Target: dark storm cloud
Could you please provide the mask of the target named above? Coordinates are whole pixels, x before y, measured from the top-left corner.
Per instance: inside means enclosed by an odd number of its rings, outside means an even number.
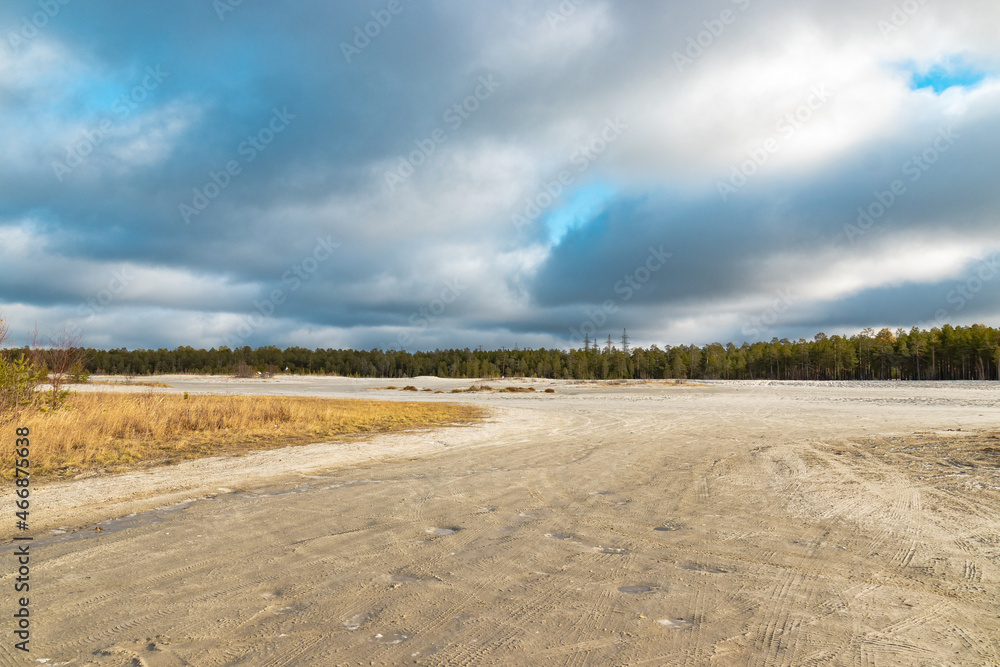
[[[922,9],[901,21],[890,2],[814,6],[752,0],[697,3],[596,2],[397,3],[385,1],[354,4],[243,2],[220,14],[213,2],[64,4],[27,38],[38,2],[7,2],[0,10],[0,122],[8,138],[0,166],[0,310],[53,327],[80,314],[124,265],[136,275],[88,324],[88,336],[107,345],[220,345],[278,289],[284,300],[245,337],[254,343],[379,346],[408,339],[413,346],[544,344],[577,344],[573,330],[628,326],[637,343],[739,338],[782,289],[799,288],[796,304],[774,326],[774,331],[923,322],[975,254],[996,246],[997,52],[988,26],[996,11],[971,2]],[[960,56],[984,81],[935,93],[908,89],[914,74]],[[732,192],[719,191],[770,139],[779,147]],[[949,316],[986,318],[1000,311],[984,287],[982,296]],[[602,193],[598,210],[570,211],[589,187]],[[513,216],[539,200],[544,204],[526,225],[515,225]],[[438,300],[449,281],[463,285],[447,303]],[[951,127],[956,137],[944,151],[938,135]],[[894,180],[906,186],[886,205]],[[611,123],[621,128],[611,140],[601,132]],[[934,163],[911,164],[930,150]]]

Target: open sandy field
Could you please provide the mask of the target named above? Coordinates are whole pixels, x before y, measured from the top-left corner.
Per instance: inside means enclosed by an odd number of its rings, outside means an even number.
[[[12,649],[13,557],[6,556],[0,584],[6,594],[0,665],[150,665],[575,665],[1000,665],[1000,386],[996,383],[712,383],[706,387],[626,386],[540,381],[490,382],[495,386],[553,387],[555,394],[440,394],[375,389],[387,381],[303,378],[245,381],[172,377],[169,391],[289,394],[473,402],[493,407],[495,415],[482,425],[380,436],[369,442],[307,445],[228,459],[199,460],[161,469],[48,484],[34,489],[31,584],[32,634],[30,657]],[[13,496],[6,485],[0,535],[12,553]],[[445,391],[471,382],[418,378],[406,383]]]

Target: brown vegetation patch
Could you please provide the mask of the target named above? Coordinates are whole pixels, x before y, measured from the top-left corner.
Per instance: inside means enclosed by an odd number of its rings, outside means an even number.
[[[505,393],[533,393],[537,390],[533,387],[529,387],[511,386],[496,388],[489,385],[484,385],[474,384],[469,387],[464,389],[458,388],[451,390],[451,393],[471,393],[482,392]],[[553,389],[546,389],[544,393],[555,393]]]
[[[495,391],[492,387],[488,385],[482,385],[474,384],[466,389],[462,389],[458,388],[452,390],[451,393],[467,393],[472,392]]]
[[[65,409],[48,412],[33,410],[20,413],[15,422],[12,415],[0,416],[0,432],[12,433],[15,426],[31,428],[31,472],[34,477],[65,477],[88,471],[109,472],[130,467],[268,449],[409,429],[466,424],[481,419],[485,412],[481,407],[450,403],[413,402],[271,396],[185,396],[154,393],[87,393],[72,393]],[[14,450],[9,446],[0,451],[0,478],[11,479],[14,469]]]
[[[827,445],[827,449],[837,455],[864,459],[868,457],[896,466],[916,481],[941,489],[946,489],[962,494],[988,493],[995,495],[1000,488],[1000,448],[996,448],[992,432],[950,430],[946,432],[921,432],[906,436],[881,437],[837,446]]]
[[[172,385],[155,381],[125,381],[121,382],[115,381],[100,381],[89,380],[85,384],[95,385],[116,386],[133,386],[155,388],[172,388]]]

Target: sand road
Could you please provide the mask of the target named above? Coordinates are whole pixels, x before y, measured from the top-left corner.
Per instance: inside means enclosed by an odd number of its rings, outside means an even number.
[[[341,379],[292,379],[266,384],[170,379],[176,391],[249,391],[479,402],[497,408],[486,425],[380,437],[371,442],[283,449],[240,459],[189,463],[162,470],[49,485],[36,491],[39,531],[32,563],[32,652],[28,658],[13,649],[7,612],[0,664],[93,665],[671,665],[1000,665],[1000,438],[1000,386],[996,383],[714,383],[709,387],[595,386],[557,382],[526,382],[556,394],[437,395],[367,390],[384,382]],[[449,388],[470,383],[417,378],[419,387]],[[8,555],[0,586],[12,600],[13,573]],[[5,553],[14,550],[5,524]]]

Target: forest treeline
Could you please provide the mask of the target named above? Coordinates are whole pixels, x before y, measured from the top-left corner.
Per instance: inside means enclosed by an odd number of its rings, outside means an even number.
[[[233,374],[244,363],[259,372],[398,378],[425,375],[454,378],[470,378],[511,376],[586,379],[667,379],[897,380],[997,380],[1000,369],[1000,329],[984,325],[956,326],[946,325],[928,330],[865,330],[851,336],[817,334],[812,340],[773,339],[767,342],[669,346],[630,347],[626,332],[618,339],[567,351],[556,349],[454,349],[414,352],[383,350],[322,349],[263,347],[196,349],[187,346],[169,350],[86,349],[84,365],[87,371],[100,374],[149,375],[174,373]]]

